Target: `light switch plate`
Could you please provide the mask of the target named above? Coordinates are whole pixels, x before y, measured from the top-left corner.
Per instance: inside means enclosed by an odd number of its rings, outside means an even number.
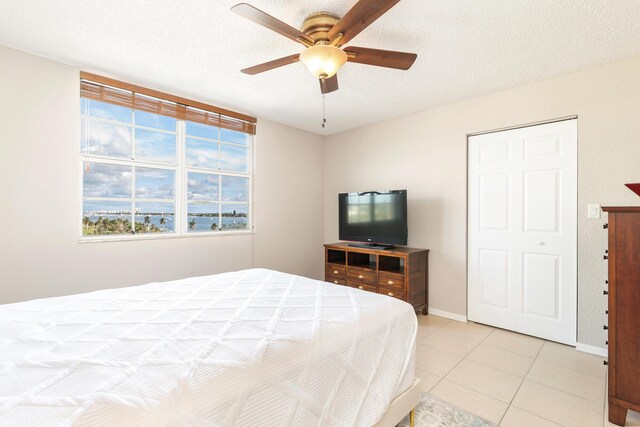
[[[588,219],[600,219],[601,217],[601,206],[598,204],[589,204],[588,207]]]

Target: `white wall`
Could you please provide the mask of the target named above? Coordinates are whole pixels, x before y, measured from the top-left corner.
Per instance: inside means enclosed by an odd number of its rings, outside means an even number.
[[[260,160],[256,169],[255,190],[256,232],[255,241],[255,267],[267,267],[291,273],[304,275],[320,279],[324,279],[323,216],[323,144],[317,143],[322,137],[271,122],[260,120],[258,124],[259,134],[257,138],[256,153]]]
[[[323,137],[263,120],[258,121],[254,202],[256,233],[252,235],[180,238],[118,242],[82,243],[78,241],[80,190],[79,155],[80,122],[79,115],[79,69],[0,46],[0,226],[0,303],[90,291],[108,287],[116,287],[259,266],[278,269],[320,278],[322,274],[323,180],[322,175]]]
[[[606,235],[602,229],[603,221],[586,219],[587,203],[639,205],[640,200],[622,185],[628,182],[640,182],[640,56],[520,87],[440,107],[325,138],[325,242],[337,241],[337,193],[377,189],[409,189],[409,246],[430,248],[430,307],[466,316],[466,134],[577,114],[578,118],[579,217],[578,342],[603,348],[605,337],[602,329],[606,300],[601,295],[607,268],[602,256],[606,245]]]

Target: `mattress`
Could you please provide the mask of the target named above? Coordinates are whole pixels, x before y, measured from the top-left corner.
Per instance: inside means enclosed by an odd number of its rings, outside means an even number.
[[[310,426],[370,426],[381,418],[391,400],[411,385],[414,377],[413,366],[417,320],[411,305],[393,298],[266,269],[249,270],[26,302],[0,306],[0,426],[41,425],[109,425]]]

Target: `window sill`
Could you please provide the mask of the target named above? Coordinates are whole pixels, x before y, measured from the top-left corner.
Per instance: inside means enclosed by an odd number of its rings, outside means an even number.
[[[247,235],[255,235],[255,230],[237,230],[239,231],[216,232],[205,232],[189,234],[177,234],[173,233],[169,234],[148,234],[130,235],[104,236],[89,237],[85,236],[81,236],[78,241],[80,243],[92,243],[132,241],[154,240],[199,238]]]

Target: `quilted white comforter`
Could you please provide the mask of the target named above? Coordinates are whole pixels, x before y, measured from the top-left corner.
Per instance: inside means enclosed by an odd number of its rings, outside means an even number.
[[[413,380],[413,358],[417,319],[411,306],[399,300],[354,289],[264,269],[249,270],[0,306],[0,426],[68,425],[111,426],[131,425],[292,426],[372,425],[381,418],[391,400],[404,390],[407,375]]]

